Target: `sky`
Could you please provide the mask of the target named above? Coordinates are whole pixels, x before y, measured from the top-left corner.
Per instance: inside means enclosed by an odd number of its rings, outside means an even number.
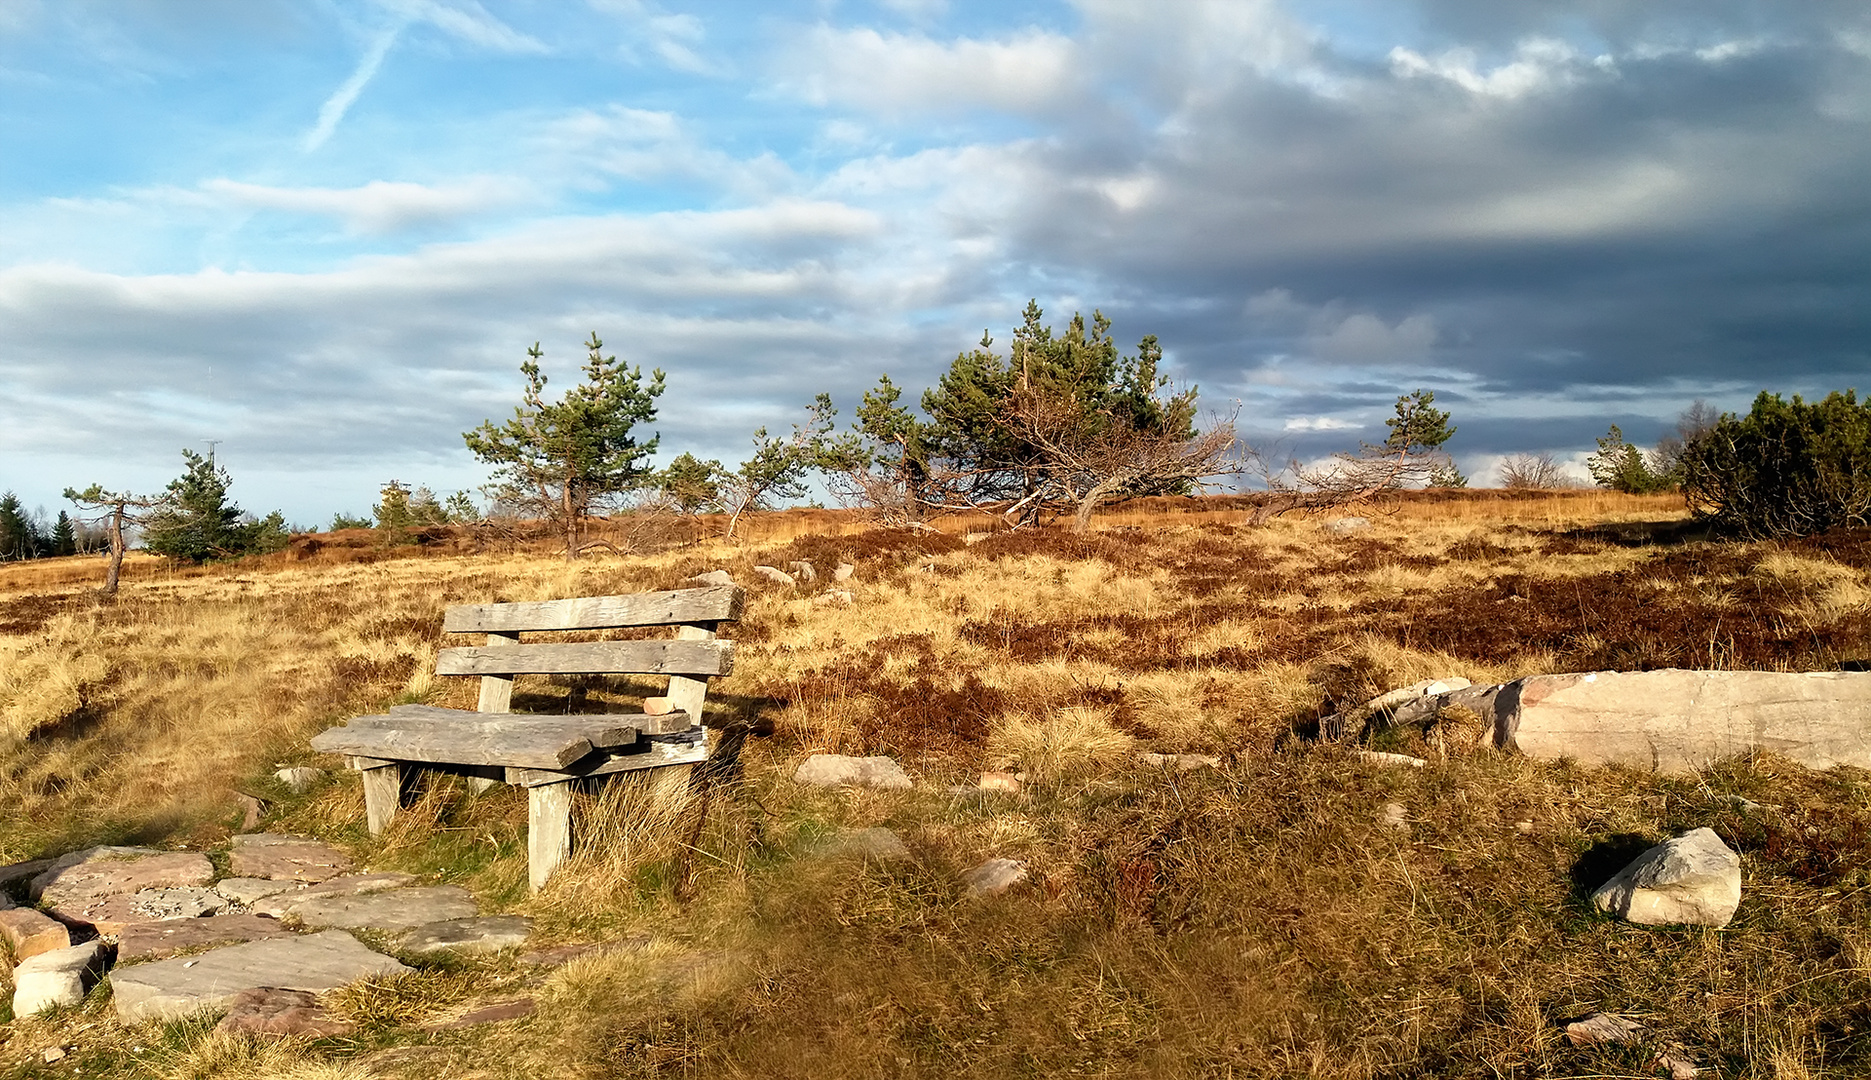
[[[446,492],[488,481],[460,434],[518,404],[527,347],[539,342],[553,394],[577,381],[589,333],[625,362],[669,373],[657,422],[663,452],[741,461],[755,427],[786,430],[819,391],[831,393],[845,419],[881,373],[917,392],[986,332],[1004,344],[1029,297],[1060,327],[1077,311],[1103,310],[1122,344],[1157,334],[1169,373],[1256,444],[1307,457],[1380,439],[1397,395],[1428,387],[1458,429],[1448,447],[1476,484],[1490,484],[1502,455],[1544,451],[1576,466],[1614,422],[1634,441],[1654,441],[1694,399],[1742,412],[1760,390],[1814,395],[1871,383],[1871,6],[1859,0],[1000,0],[714,0],[0,0],[0,487],[56,514],[64,486],[155,490],[182,471],[181,448],[214,449],[243,508],[309,525],[368,509],[389,479]]]

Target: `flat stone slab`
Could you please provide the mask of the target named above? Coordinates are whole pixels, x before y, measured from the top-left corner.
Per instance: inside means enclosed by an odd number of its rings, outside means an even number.
[[[293,881],[282,881],[265,878],[231,877],[215,883],[214,888],[217,893],[234,903],[249,906],[264,898],[297,888]]]
[[[96,847],[62,856],[33,879],[30,890],[32,898],[49,906],[80,906],[103,897],[137,892],[153,888],[208,885],[214,878],[213,868],[206,856],[191,852],[163,852],[146,848],[124,847]]]
[[[325,1037],[349,1034],[354,1026],[329,1015],[313,992],[275,987],[260,987],[241,991],[232,998],[226,1014],[216,1026],[216,1030],[233,1034]]]
[[[182,1019],[199,1013],[225,1011],[240,992],[263,987],[311,991],[332,990],[366,977],[400,975],[414,970],[389,957],[368,949],[342,930],[331,930],[309,935],[270,939],[223,947],[194,957],[169,959],[117,968],[109,975],[117,1017],[125,1023]]]
[[[452,919],[421,925],[398,938],[394,946],[397,951],[416,955],[443,952],[474,953],[489,953],[524,945],[531,932],[532,920],[522,916],[496,915]]]
[[[794,782],[811,786],[868,786],[889,789],[906,789],[912,787],[912,781],[895,760],[886,756],[860,757],[831,754],[814,754],[801,763],[794,775]]]
[[[10,892],[23,882],[28,882],[50,868],[55,860],[51,859],[38,859],[4,866],[0,866],[0,892]]]
[[[43,953],[20,962],[13,975],[15,988],[12,1003],[13,1016],[18,1017],[32,1016],[61,1005],[76,1005],[82,1001],[106,961],[106,947],[100,940]]]
[[[366,928],[384,930],[413,929],[427,924],[474,917],[479,910],[468,891],[457,886],[425,886],[392,889],[358,895],[338,896],[318,896],[302,899],[288,908],[288,914],[295,916],[307,927]]]
[[[267,833],[235,835],[231,840],[230,867],[233,875],[243,877],[318,882],[347,874],[354,868],[350,857],[332,846],[309,838]]]
[[[280,917],[289,912],[296,903],[315,898],[356,895],[402,887],[412,884],[416,879],[413,875],[391,871],[336,877],[316,884],[284,890],[276,894],[267,896],[250,905],[253,913]]]
[[[9,945],[16,961],[21,961],[40,954],[71,946],[69,930],[66,925],[38,911],[28,908],[9,908],[0,912],[0,935]]]
[[[225,914],[203,918],[181,919],[133,924],[125,927],[118,933],[118,963],[162,958],[184,950],[289,936],[293,933],[280,924],[278,920],[249,914]]]
[[[976,898],[997,895],[1026,880],[1028,875],[1025,866],[1017,860],[993,857],[963,874],[961,880],[966,896]]]
[[[97,934],[117,934],[130,925],[172,919],[192,919],[214,914],[226,906],[227,900],[211,889],[195,886],[146,889],[134,893],[110,895],[92,898],[83,902],[61,903],[48,907],[49,915],[71,925],[94,930]]]

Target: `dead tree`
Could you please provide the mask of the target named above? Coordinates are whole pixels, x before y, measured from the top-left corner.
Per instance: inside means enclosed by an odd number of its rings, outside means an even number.
[[[141,525],[157,512],[169,508],[173,501],[170,495],[148,496],[108,491],[96,483],[81,491],[67,487],[62,495],[82,509],[94,511],[86,523],[92,525],[103,524],[107,528],[109,545],[106,581],[101,591],[105,595],[114,595],[118,588],[122,563],[126,549],[125,525]]]

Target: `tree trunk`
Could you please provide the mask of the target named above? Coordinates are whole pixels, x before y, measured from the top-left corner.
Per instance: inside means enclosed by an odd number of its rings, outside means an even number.
[[[117,592],[121,565],[125,551],[125,543],[123,533],[124,505],[120,503],[115,506],[110,516],[110,546],[106,581],[102,591],[104,595],[113,595]]]

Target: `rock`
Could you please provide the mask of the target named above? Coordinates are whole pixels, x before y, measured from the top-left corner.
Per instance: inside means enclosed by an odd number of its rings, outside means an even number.
[[[50,868],[55,860],[47,858],[27,861],[0,867],[0,893],[10,893],[21,883],[30,881]]]
[[[1665,1070],[1670,1074],[1671,1080],[1696,1080],[1699,1074],[1699,1068],[1690,1060],[1659,1051],[1653,1063],[1655,1067]]]
[[[854,601],[854,595],[852,591],[847,589],[828,589],[815,598],[815,602],[819,604],[835,604],[841,606],[850,606]]]
[[[898,834],[884,826],[858,830],[843,830],[826,838],[817,849],[818,854],[831,857],[846,857],[881,862],[912,860],[912,854]]]
[[[981,774],[977,784],[977,789],[984,792],[991,791],[1018,794],[1023,790],[1023,782],[1011,772],[999,771],[989,771]]]
[[[652,696],[644,698],[642,710],[646,715],[666,715],[675,710],[669,696]]]
[[[161,958],[185,950],[292,935],[278,920],[249,914],[224,914],[201,918],[191,918],[130,924],[118,933],[118,962],[123,963]]]
[[[1586,765],[1624,764],[1667,772],[1689,772],[1717,760],[1757,750],[1770,750],[1816,770],[1842,765],[1871,769],[1871,672],[1781,672],[1660,670],[1625,673],[1608,672],[1537,676],[1496,687],[1455,691],[1442,699],[1470,703],[1491,727],[1491,744],[1546,759],[1569,758]]]
[[[215,913],[226,905],[226,899],[212,889],[198,886],[143,889],[134,893],[103,896],[80,903],[65,903],[49,906],[48,913],[69,925],[107,935],[117,934],[130,925],[172,919],[191,919]]]
[[[1401,804],[1393,801],[1384,803],[1380,816],[1380,824],[1389,829],[1407,832],[1410,828],[1407,809]]]
[[[240,792],[234,792],[235,801],[243,808],[243,816],[240,828],[244,830],[251,830],[258,826],[269,804],[256,796]]]
[[[107,947],[102,941],[94,941],[42,953],[22,961],[14,971],[13,1016],[18,1017],[32,1016],[62,1005],[76,1005],[82,1001],[107,959]]]
[[[523,946],[532,929],[532,919],[511,915],[495,915],[452,919],[422,925],[398,937],[393,946],[396,951],[416,955],[445,952],[470,953],[494,953],[502,949]]]
[[[992,858],[966,872],[961,879],[966,895],[971,898],[993,896],[1004,892],[1027,878],[1026,867],[1018,861],[1005,858]]]
[[[44,1064],[53,1064],[63,1059],[68,1053],[67,1049],[61,1046],[57,1046],[46,1049],[42,1054],[41,1059]]]
[[[16,961],[22,961],[34,956],[69,947],[71,943],[68,927],[38,911],[27,908],[11,908],[0,912],[0,935],[8,944]]]
[[[1530,820],[1522,820],[1514,822],[1514,827],[1517,832],[1523,835],[1529,835],[1533,833],[1535,828],[1534,822]]]
[[[207,885],[215,877],[212,866],[204,855],[188,852],[166,852],[134,847],[96,847],[62,856],[32,880],[30,892],[33,899],[49,905],[79,905],[103,897],[136,892],[147,888]]]
[[[1567,1039],[1576,1047],[1599,1045],[1634,1043],[1643,1026],[1617,1014],[1594,1013],[1567,1024],[1565,1031]]]
[[[324,779],[327,775],[323,769],[302,766],[282,768],[275,773],[275,778],[295,794],[303,794]]]
[[[794,775],[794,782],[812,786],[866,786],[890,789],[906,789],[912,786],[911,780],[896,761],[886,756],[860,757],[831,754],[814,754],[801,763]]]
[[[269,833],[235,835],[231,840],[230,867],[234,875],[242,877],[318,882],[348,873],[354,867],[349,857],[330,845],[307,838]]]
[[[439,1023],[424,1025],[424,1030],[437,1031],[463,1028],[483,1024],[519,1019],[532,1015],[536,1010],[536,1002],[530,998],[522,998],[482,1005],[471,1009],[455,1019]]]
[[[1428,763],[1425,759],[1403,754],[1363,750],[1357,750],[1354,755],[1358,760],[1380,765],[1399,766],[1406,766],[1418,768],[1426,767]]]
[[[1334,740],[1357,734],[1372,718],[1381,718],[1385,727],[1424,720],[1435,715],[1449,699],[1444,697],[1473,686],[1468,680],[1457,675],[1437,679],[1427,680],[1389,691],[1352,708],[1342,710],[1320,720],[1320,734],[1323,739]]]
[[[1204,768],[1220,768],[1221,760],[1218,756],[1191,754],[1167,754],[1146,752],[1138,755],[1138,760],[1141,764],[1177,772],[1186,772]]]
[[[757,575],[775,584],[790,586],[796,585],[796,581],[793,576],[772,566],[762,565],[756,565],[753,570]]]
[[[1596,907],[1639,925],[1685,924],[1719,927],[1729,924],[1741,898],[1741,871],[1739,858],[1710,828],[1698,828],[1646,851],[1591,895]]]
[[[809,584],[816,583],[818,576],[816,569],[810,561],[799,560],[788,563],[788,569],[797,581]]]
[[[286,914],[297,917],[305,926],[312,928],[334,927],[343,929],[366,928],[384,930],[403,930],[443,921],[469,918],[476,915],[478,910],[470,894],[459,886],[423,886],[392,889],[356,895],[325,895],[299,899],[288,907]]]
[[[833,582],[842,583],[850,581],[854,576],[856,567],[852,563],[842,562],[833,571]]]
[[[251,905],[252,912],[281,918],[298,902],[310,899],[329,897],[358,895],[406,886],[416,881],[413,875],[391,871],[338,877],[305,887],[285,890],[263,898]]]
[[[1368,518],[1360,516],[1349,516],[1331,520],[1325,524],[1325,528],[1335,535],[1347,535],[1368,529],[1372,526]]]
[[[717,569],[693,576],[688,581],[707,586],[731,586],[735,584],[734,578],[726,570]]]
[[[117,968],[110,975],[115,1013],[122,1023],[181,1019],[201,1012],[225,1010],[240,991],[264,987],[312,991],[331,990],[366,977],[400,975],[413,970],[391,958],[372,951],[341,930],[328,930],[320,933],[256,941],[219,948],[190,958],[175,958]]]
[[[215,891],[232,902],[248,907],[261,899],[295,888],[295,883],[289,880],[282,881],[266,878],[230,877],[217,882],[214,886]]]
[[[354,1026],[330,1015],[319,1001],[317,995],[309,991],[274,987],[254,987],[239,991],[229,1002],[227,1013],[216,1026],[216,1031],[236,1035],[267,1035],[325,1037],[349,1034]]]

